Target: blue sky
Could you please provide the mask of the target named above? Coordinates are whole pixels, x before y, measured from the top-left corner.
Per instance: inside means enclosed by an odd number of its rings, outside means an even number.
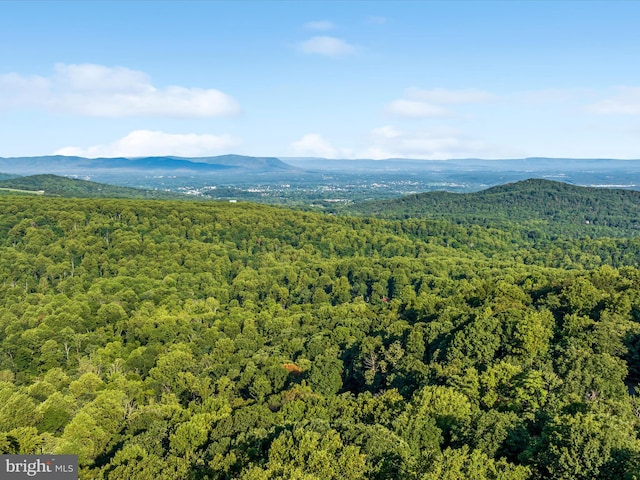
[[[262,156],[319,156],[333,158],[513,158],[531,156],[599,158],[640,158],[640,2],[630,1],[409,1],[230,1],[46,1],[0,1],[0,157],[63,154],[97,157],[158,155],[205,156],[232,153]]]

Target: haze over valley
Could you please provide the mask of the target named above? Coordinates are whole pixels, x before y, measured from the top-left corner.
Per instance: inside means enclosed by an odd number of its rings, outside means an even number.
[[[329,204],[388,198],[428,191],[474,192],[498,185],[533,178],[549,179],[583,186],[630,189],[640,189],[640,160],[538,158],[490,160],[474,159],[428,160],[402,159],[374,160],[335,160],[319,158],[301,158],[249,157],[235,154],[201,158],[169,157],[112,158],[89,158],[60,156],[0,158],[0,172],[17,175],[52,174],[122,186],[164,191],[217,199],[240,199],[271,203],[301,204],[322,202],[326,208]]]

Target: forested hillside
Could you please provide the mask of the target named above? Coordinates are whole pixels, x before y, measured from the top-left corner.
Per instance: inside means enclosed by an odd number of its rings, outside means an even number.
[[[640,191],[583,187],[560,182],[538,179],[530,179],[524,181],[502,185],[472,193],[429,192],[406,196],[399,199],[368,202],[355,205],[347,210],[351,213],[380,216],[386,218],[420,217],[431,218],[447,218],[461,223],[499,226],[507,229],[515,222],[554,234],[595,237],[637,235],[640,231]]]
[[[15,190],[22,190],[26,192],[39,192],[46,196],[105,198],[156,198],[163,199],[178,198],[182,195],[163,191],[153,190],[147,190],[117,186],[48,174],[41,174],[22,177],[13,177],[5,179],[0,178],[0,193],[11,193]]]
[[[551,238],[544,226],[507,224],[510,228],[464,225],[422,218],[391,220],[330,216],[259,205],[149,200],[81,199],[0,196],[0,453],[78,453],[82,479],[463,479],[638,479],[640,464],[640,401],[634,389],[640,379],[640,241],[633,238]]]

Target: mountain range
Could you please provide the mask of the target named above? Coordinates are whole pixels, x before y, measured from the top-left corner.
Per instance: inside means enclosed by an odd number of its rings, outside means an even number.
[[[220,156],[200,157],[156,156],[128,158],[123,157],[107,158],[90,158],[71,156],[0,157],[0,172],[25,175],[40,173],[63,173],[73,169],[78,175],[87,174],[96,171],[116,169],[120,170],[154,172],[215,172],[235,170],[243,170],[257,172],[287,172],[303,170],[342,171],[356,172],[387,171],[490,171],[503,172],[507,171],[538,172],[593,171],[593,172],[616,171],[640,172],[640,160],[553,158],[534,157],[519,159],[503,159],[497,160],[477,159],[424,160],[393,158],[384,160],[358,159],[352,160],[311,157],[258,157],[229,154]]]
[[[406,194],[434,190],[462,191],[467,192],[483,190],[492,186],[534,178],[552,179],[583,186],[610,187],[640,190],[640,160],[599,159],[533,158],[497,160],[475,159],[431,160],[394,159],[380,160],[363,159],[355,160],[340,160],[320,158],[282,157],[256,157],[236,155],[189,158],[170,156],[127,158],[90,158],[67,156],[49,156],[0,158],[0,178],[16,175],[52,174],[124,186],[173,191],[201,190],[213,186],[235,187],[254,190],[285,183],[293,189],[325,188],[334,192],[343,191],[359,193],[360,198],[391,198]]]
[[[234,170],[241,170],[255,172],[292,170],[296,168],[273,157],[251,157],[236,155],[227,155],[212,157],[187,158],[170,156],[162,156],[131,158],[118,157],[114,158],[98,158],[92,159],[81,157],[59,156],[50,156],[0,158],[0,172],[25,175],[47,173],[67,175],[88,176],[101,172],[117,171],[122,172],[165,174],[212,173]]]
[[[636,172],[640,172],[640,160],[558,158],[536,157],[517,159],[501,159],[497,160],[472,158],[464,159],[434,160],[421,160],[401,158],[395,158],[383,160],[360,159],[350,160],[341,160],[310,157],[280,157],[281,160],[291,165],[306,169],[312,169],[338,171],[431,171],[439,172],[446,171],[492,171],[553,172],[576,171],[615,171],[620,170]]]

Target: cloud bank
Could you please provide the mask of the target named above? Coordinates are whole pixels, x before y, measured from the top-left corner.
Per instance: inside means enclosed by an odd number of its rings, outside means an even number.
[[[442,159],[475,157],[491,154],[492,148],[483,141],[471,138],[465,133],[457,129],[446,127],[416,130],[405,130],[390,126],[385,126],[373,129],[370,133],[371,147],[364,153],[365,157],[375,159],[396,158]]]
[[[496,96],[488,92],[473,89],[463,90],[454,90],[438,88],[427,90],[415,88],[411,88],[406,91],[405,98],[394,100],[388,105],[387,109],[391,114],[402,117],[413,118],[442,117],[455,116],[455,111],[449,106],[475,103],[487,103],[495,100]]]
[[[331,57],[343,57],[356,53],[356,47],[341,39],[329,36],[315,36],[299,44],[298,47],[300,51],[306,54],[313,54]]]
[[[226,153],[229,148],[238,146],[242,141],[230,135],[194,134],[173,134],[160,131],[144,130],[134,130],[124,137],[111,143],[86,147],[65,147],[54,152],[55,155],[79,156],[88,158],[109,157],[175,156],[190,157],[207,156],[222,153]]]
[[[588,110],[592,113],[608,115],[622,114],[623,115],[640,115],[640,87],[618,87],[616,95],[609,98],[588,106]]]
[[[216,89],[190,88],[178,86],[158,87],[153,85],[147,75],[143,72],[120,67],[109,67],[93,64],[57,64],[51,77],[33,76],[26,76],[15,73],[0,75],[0,109],[38,109],[57,113],[97,117],[130,117],[135,116],[187,118],[192,117],[212,117],[233,115],[240,112],[240,107],[232,97]]]
[[[371,129],[365,145],[358,149],[337,147],[319,133],[311,133],[303,135],[300,139],[290,144],[290,151],[297,156],[302,156],[341,159],[365,158],[374,159],[407,158],[417,159],[438,160],[456,158],[499,158],[512,156],[513,152],[473,137],[466,132],[455,128],[442,126],[438,127],[421,129],[403,129],[389,125]]]
[[[320,135],[315,133],[305,134],[305,135],[290,145],[291,149],[295,155],[331,158],[336,158],[338,155],[338,150],[334,147]]]

